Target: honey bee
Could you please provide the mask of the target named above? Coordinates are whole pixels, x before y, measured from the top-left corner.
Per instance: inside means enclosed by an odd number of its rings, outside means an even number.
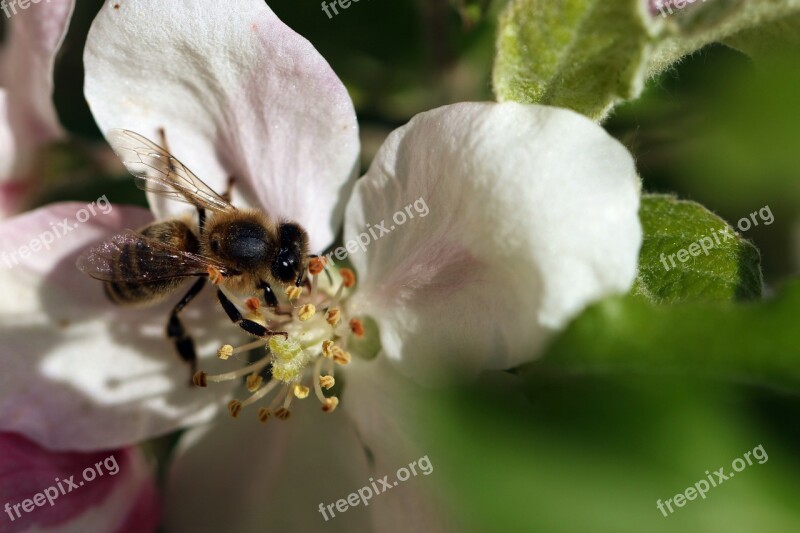
[[[122,305],[152,305],[173,293],[189,278],[198,278],[173,309],[167,322],[166,336],[173,341],[179,356],[191,365],[192,375],[196,371],[197,357],[193,339],[186,331],[178,316],[184,307],[199,294],[209,280],[218,285],[217,296],[222,307],[231,320],[249,334],[260,337],[281,334],[245,317],[220,287],[236,293],[255,294],[262,291],[267,305],[274,308],[279,304],[271,286],[301,285],[308,265],[308,235],[299,224],[289,221],[277,221],[259,209],[238,209],[229,203],[230,190],[223,195],[217,194],[164,148],[134,132],[115,128],[107,134],[108,141],[129,172],[135,177],[137,188],[196,206],[199,222],[178,219],[155,222],[137,231],[126,231],[84,252],[77,261],[78,268],[86,274],[104,282],[105,292],[112,302]],[[167,145],[162,130],[162,145]]]

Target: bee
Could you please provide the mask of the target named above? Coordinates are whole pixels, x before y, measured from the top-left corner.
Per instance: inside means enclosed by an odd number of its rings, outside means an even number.
[[[163,147],[132,131],[116,129],[107,134],[108,141],[129,172],[135,177],[139,189],[193,205],[198,211],[197,222],[177,219],[155,222],[137,231],[128,230],[84,252],[77,260],[77,267],[90,277],[103,281],[106,294],[112,302],[120,305],[139,306],[155,304],[177,291],[189,277],[197,279],[171,311],[166,328],[166,336],[173,342],[180,357],[191,365],[192,375],[196,371],[197,357],[194,342],[180,320],[179,314],[202,290],[209,280],[217,286],[217,298],[229,319],[249,334],[259,337],[288,334],[275,331],[245,317],[221,288],[237,293],[256,294],[262,291],[267,305],[275,309],[279,304],[272,286],[301,285],[308,265],[308,235],[299,224],[286,220],[278,221],[259,209],[238,209],[229,203],[231,180],[224,196],[217,194]],[[162,144],[166,147],[166,140],[162,131]]]

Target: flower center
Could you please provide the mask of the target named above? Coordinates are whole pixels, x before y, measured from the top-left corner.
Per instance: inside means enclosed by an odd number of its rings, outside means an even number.
[[[251,395],[243,400],[233,399],[228,404],[229,414],[235,418],[247,407],[269,397],[269,404],[258,409],[258,417],[263,423],[273,416],[284,421],[291,416],[290,407],[295,398],[301,400],[309,397],[312,388],[325,413],[334,411],[339,402],[338,397],[325,395],[335,384],[334,371],[336,366],[342,366],[351,362],[351,355],[346,351],[350,338],[365,336],[363,323],[357,318],[348,319],[346,302],[355,283],[355,276],[351,269],[338,269],[339,280],[335,281],[323,258],[317,257],[309,262],[306,287],[289,286],[279,298],[279,305],[273,309],[264,306],[258,296],[242,300],[220,286],[230,300],[243,310],[245,318],[261,324],[273,331],[286,332],[236,347],[225,345],[218,350],[218,357],[223,360],[238,359],[237,355],[264,348],[265,355],[236,370],[211,376],[200,370],[193,378],[194,385],[205,387],[209,383],[218,383],[246,378],[246,385]]]

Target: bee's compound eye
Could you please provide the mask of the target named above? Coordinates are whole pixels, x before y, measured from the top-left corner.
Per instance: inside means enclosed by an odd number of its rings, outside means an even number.
[[[299,259],[295,251],[283,249],[278,254],[272,266],[272,273],[274,277],[282,282],[287,283],[294,282],[296,277],[299,263]]]

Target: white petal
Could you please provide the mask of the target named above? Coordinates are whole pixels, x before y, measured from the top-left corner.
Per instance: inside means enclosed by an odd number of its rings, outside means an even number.
[[[390,231],[350,257],[360,276],[355,310],[373,316],[380,326],[382,345],[388,356],[421,381],[435,381],[456,372],[472,373],[481,368],[509,368],[536,357],[549,337],[593,300],[629,289],[635,276],[642,231],[637,215],[641,187],[629,152],[600,127],[572,111],[513,103],[456,104],[419,115],[388,138],[365,177],[359,181],[346,211],[345,240],[357,240],[369,223],[374,227],[383,221]]]
[[[273,419],[262,425],[256,418],[257,406],[246,408],[236,421],[225,415],[209,427],[193,429],[184,435],[174,458],[166,489],[166,530],[170,532],[219,531],[234,531],[241,533],[271,531],[329,531],[334,532],[369,531],[371,507],[359,506],[325,520],[319,509],[320,503],[332,504],[368,483],[370,475],[365,452],[350,421],[344,413],[322,413],[314,395],[300,402],[287,422]]]
[[[199,3],[193,0],[129,0],[117,3],[107,2],[91,26],[85,54],[87,99],[101,129],[126,128],[157,141],[156,129],[164,126],[172,153],[217,191],[222,192],[228,175],[235,174],[234,204],[261,207],[274,216],[295,219],[309,231],[312,249],[319,251],[331,242],[341,222],[342,207],[360,151],[354,107],[342,83],[310,43],[283,24],[262,0],[238,0]],[[182,211],[183,207],[150,196],[157,219]]]
[[[230,389],[223,387],[200,389],[189,386],[189,367],[178,358],[164,331],[168,313],[181,294],[176,294],[153,308],[118,308],[105,298],[101,283],[84,275],[75,266],[76,257],[87,247],[125,228],[136,229],[152,219],[147,210],[117,206],[107,213],[95,206],[96,216],[89,216],[86,204],[55,204],[0,223],[0,295],[0,340],[3,355],[0,374],[0,429],[22,433],[50,448],[87,450],[117,447],[171,431],[175,428],[209,419],[216,412],[213,402]],[[230,323],[213,300],[213,291],[207,290],[185,310],[184,324],[197,337],[199,354],[211,357],[213,361],[200,361],[203,369],[213,370],[216,350],[223,341],[237,343],[243,336]],[[61,224],[74,227],[68,234]]]
[[[343,371],[345,383],[341,406],[333,413],[322,413],[314,396],[295,403],[292,417],[287,421],[269,420],[265,426],[256,421],[256,406],[245,409],[236,421],[227,416],[210,427],[191,430],[181,440],[167,485],[167,530],[171,532],[208,530],[217,531],[257,532],[266,530],[287,531],[379,531],[383,532],[422,531],[434,533],[443,529],[435,501],[428,498],[435,481],[418,466],[417,475],[387,490],[378,480],[388,475],[390,485],[396,479],[396,470],[423,456],[413,443],[414,419],[404,416],[412,412],[406,402],[417,389],[384,364],[355,361]],[[362,489],[367,506],[362,501],[343,512],[336,510],[335,504]],[[380,492],[370,497],[365,487],[373,493],[373,481]],[[319,509],[324,504],[327,521]],[[193,505],[197,501],[208,502],[201,506]]]

